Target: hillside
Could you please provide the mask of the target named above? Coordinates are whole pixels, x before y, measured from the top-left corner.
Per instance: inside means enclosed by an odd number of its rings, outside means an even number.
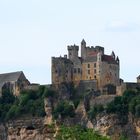
[[[68,137],[71,139],[82,140],[86,139],[92,140],[97,139],[107,139],[116,140],[123,139],[138,140],[140,137],[140,98],[140,90],[138,89],[134,91],[125,91],[124,96],[108,95],[100,95],[94,91],[87,91],[84,93],[79,93],[72,83],[68,85],[64,84],[59,87],[59,90],[51,87],[40,86],[38,90],[26,90],[21,93],[19,97],[13,96],[9,91],[5,91],[0,98],[0,139],[3,140],[16,140],[23,139],[38,140],[38,139],[42,140],[46,139],[50,140],[54,140],[67,139],[64,137]],[[107,136],[108,137],[99,136],[101,135]]]

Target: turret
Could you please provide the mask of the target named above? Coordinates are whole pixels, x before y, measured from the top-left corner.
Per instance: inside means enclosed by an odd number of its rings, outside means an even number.
[[[86,43],[84,39],[83,39],[81,43],[81,57],[84,59],[86,56]]]
[[[67,47],[68,51],[68,56],[70,60],[73,60],[78,57],[79,46],[78,46],[74,44],[73,46],[69,46]]]
[[[114,51],[112,51],[111,55],[115,60],[115,55]]]
[[[117,56],[116,61],[119,65],[119,61],[120,61],[118,56]]]

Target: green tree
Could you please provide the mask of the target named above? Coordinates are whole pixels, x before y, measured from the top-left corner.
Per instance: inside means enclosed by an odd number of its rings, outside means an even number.
[[[15,118],[16,117],[19,115],[20,111],[18,107],[19,106],[14,105],[13,104],[6,115],[6,120]]]
[[[83,128],[82,126],[77,126],[69,127],[61,126],[60,130],[56,138],[56,140],[110,140],[106,137],[104,137],[100,135],[92,129]]]
[[[70,102],[66,101],[61,101],[61,103],[60,101],[55,109],[54,108],[53,114],[54,118],[58,118],[59,114],[60,115],[63,117],[69,117],[67,116],[72,117],[74,117],[75,113],[74,111],[74,107]]]

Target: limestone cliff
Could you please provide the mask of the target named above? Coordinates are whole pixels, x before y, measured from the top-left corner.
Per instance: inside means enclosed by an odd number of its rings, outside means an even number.
[[[127,123],[123,123],[118,117],[117,115],[113,114],[100,113],[92,120],[89,119],[86,111],[86,107],[84,103],[85,102],[80,102],[80,103],[75,111],[75,117],[73,118],[69,118],[61,119],[63,118],[54,121],[52,118],[52,104],[50,99],[45,99],[45,108],[46,114],[45,118],[25,118],[14,120],[1,124],[0,125],[0,140],[55,140],[55,136],[59,131],[59,126],[60,124],[64,124],[68,126],[71,125],[79,124],[95,130],[99,131],[100,134],[109,136],[112,140],[118,140],[118,139],[122,134],[127,136],[132,140],[139,140],[140,138],[140,119],[137,119],[132,116],[134,115],[129,114]]]

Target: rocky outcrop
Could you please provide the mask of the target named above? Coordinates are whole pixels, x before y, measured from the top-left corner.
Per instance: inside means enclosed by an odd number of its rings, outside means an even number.
[[[67,126],[79,124],[80,125],[85,126],[88,128],[94,129],[100,133],[100,134],[108,136],[113,140],[118,140],[121,135],[123,135],[128,136],[130,140],[140,140],[140,119],[136,118],[134,118],[132,114],[128,114],[128,121],[124,122],[115,114],[107,114],[103,112],[97,115],[94,119],[90,120],[88,117],[88,114],[86,108],[87,108],[84,102],[82,101],[80,102],[78,106],[75,110],[75,114],[74,118],[58,118],[60,119],[54,121],[52,118],[52,110],[53,106],[52,99],[48,98],[46,98],[44,102],[45,102],[45,109],[46,115],[44,118],[40,118],[24,117],[20,119],[14,120],[1,124],[0,125],[0,140],[55,140],[56,135],[59,131],[59,125],[65,124]],[[114,97],[111,97],[111,101],[112,99]]]
[[[7,132],[6,128],[4,124],[0,124],[0,140],[7,140]]]
[[[44,118],[35,118],[25,119],[25,118],[21,120],[16,120],[8,122],[4,125],[1,124],[0,127],[0,140],[54,140],[55,138],[55,134],[57,131],[57,127],[53,126],[45,125],[44,122]]]
[[[49,125],[51,125],[53,121],[52,118],[52,102],[50,98],[45,98],[44,101],[44,107],[46,114],[44,121],[44,124]]]
[[[92,121],[94,125],[94,129],[100,132],[100,134],[108,136],[110,136],[111,140],[118,140],[120,136],[124,135],[125,136],[129,137],[130,140],[138,140],[138,138],[140,134],[136,134],[135,123],[130,120],[126,123],[122,123],[118,117],[117,115],[113,114],[107,115],[103,114],[101,115],[101,114],[99,115]],[[129,119],[132,119],[130,117],[129,115]]]
[[[75,112],[76,114],[77,119],[80,123],[80,125],[83,125],[87,127],[88,128],[93,128],[93,124],[92,123],[88,118],[84,103],[82,101],[78,106]]]

